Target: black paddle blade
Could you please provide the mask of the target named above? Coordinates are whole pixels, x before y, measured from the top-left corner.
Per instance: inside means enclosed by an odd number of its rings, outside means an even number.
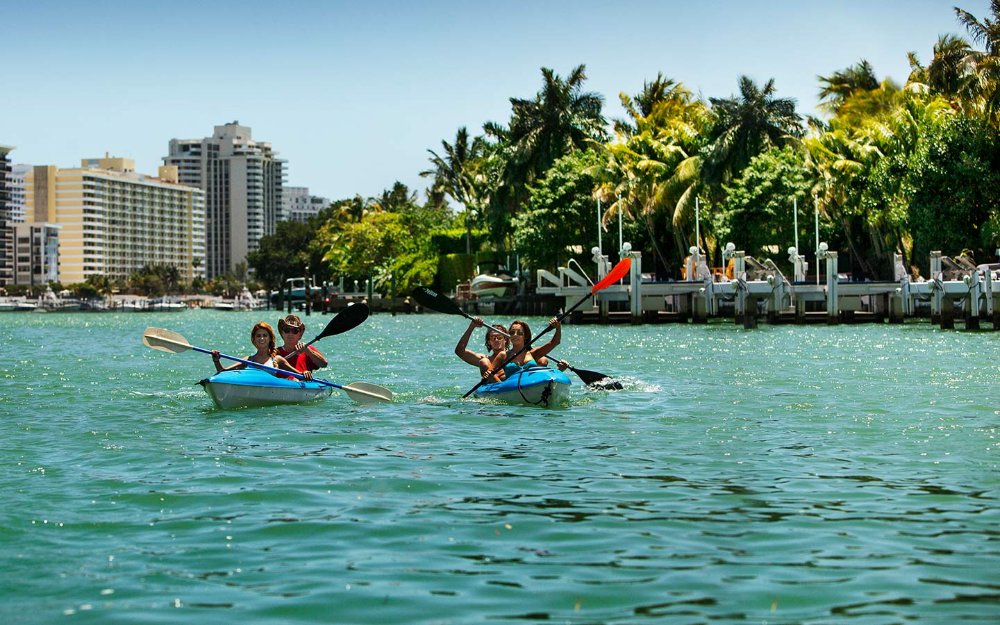
[[[412,291],[411,296],[421,305],[429,309],[446,314],[455,314],[465,316],[465,314],[457,304],[450,298],[427,287],[419,286]]]
[[[587,386],[595,389],[604,390],[622,390],[623,388],[620,382],[616,381],[604,374],[597,372],[588,370],[578,369],[574,367],[569,367],[575,374],[579,376],[582,382]]]
[[[328,336],[336,335],[350,330],[356,327],[365,321],[370,314],[370,310],[367,304],[360,302],[349,306],[336,315],[328,324],[321,334],[318,335],[312,342]]]

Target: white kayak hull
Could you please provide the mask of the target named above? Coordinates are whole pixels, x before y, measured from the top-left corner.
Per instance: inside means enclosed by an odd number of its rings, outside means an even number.
[[[254,369],[243,369],[222,372],[200,382],[218,408],[225,409],[293,404],[313,401],[327,397],[333,392],[333,387],[314,382],[278,378],[266,372]]]

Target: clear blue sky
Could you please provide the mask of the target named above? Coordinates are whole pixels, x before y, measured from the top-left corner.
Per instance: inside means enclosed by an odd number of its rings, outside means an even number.
[[[532,98],[541,85],[540,67],[550,67],[563,76],[580,63],[587,65],[588,89],[604,95],[606,117],[622,116],[618,93],[636,94],[659,71],[707,98],[733,95],[740,73],[761,82],[775,78],[779,96],[797,98],[800,113],[815,113],[817,78],[868,58],[878,75],[904,82],[908,72],[906,53],[913,50],[926,65],[939,34],[966,34],[951,9],[956,4],[981,18],[988,16],[989,0],[689,0],[674,0],[342,1],[174,0],[170,2],[0,0],[0,40],[4,46],[0,99],[0,144],[14,145],[13,162],[75,167],[82,158],[110,154],[134,159],[139,172],[155,173],[171,139],[210,136],[213,126],[236,120],[252,128],[254,139],[269,141],[288,163],[288,183],[334,199],[376,195],[399,180],[419,191],[430,182],[418,173],[428,167],[428,153],[464,125],[477,135],[485,121],[508,122],[510,97]]]

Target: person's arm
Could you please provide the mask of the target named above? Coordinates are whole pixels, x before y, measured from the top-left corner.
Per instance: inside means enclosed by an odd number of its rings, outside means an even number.
[[[310,370],[300,371],[290,364],[284,357],[275,354],[274,360],[279,369],[303,375],[306,380],[311,380],[313,376]]]
[[[245,365],[242,363],[236,363],[228,367],[224,367],[221,362],[221,358],[219,350],[212,350],[212,359],[216,369],[217,373],[225,371],[245,368]]]
[[[487,369],[480,371],[483,376],[491,370],[495,371],[491,377],[490,382],[498,382],[503,380],[506,376],[502,366],[507,360],[508,354],[506,351],[500,351],[489,364]]]
[[[554,332],[552,337],[548,342],[541,346],[531,350],[531,355],[539,365],[542,365],[542,359],[545,358],[550,351],[560,344],[561,338],[561,324],[557,318],[552,318],[549,323],[549,326],[554,327]],[[545,362],[549,362],[546,357]]]
[[[481,360],[484,356],[468,349],[468,343],[475,328],[485,325],[480,317],[475,317],[470,322],[468,327],[461,337],[456,345],[454,352],[459,358],[471,365],[479,366]]]
[[[296,348],[283,356],[287,359],[293,357],[297,354],[304,351],[307,357],[315,369],[328,367],[328,360],[315,348],[311,346],[306,347],[306,344],[300,341],[295,347]]]
[[[328,367],[328,360],[315,348],[310,345],[306,350],[307,357],[312,364],[314,368],[318,369]]]

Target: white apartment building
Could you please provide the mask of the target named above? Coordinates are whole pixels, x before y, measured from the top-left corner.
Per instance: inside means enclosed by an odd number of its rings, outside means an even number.
[[[237,264],[245,262],[248,253],[256,250],[261,237],[274,233],[276,223],[281,219],[283,188],[285,176],[285,162],[277,158],[269,143],[252,140],[251,129],[235,121],[215,128],[212,137],[188,140],[174,139],[169,142],[169,155],[163,158],[165,165],[176,167],[180,183],[201,188],[205,195],[206,221],[206,248],[205,271],[207,277],[212,278],[235,269]]]
[[[315,216],[322,210],[330,205],[330,200],[323,197],[310,195],[308,187],[284,187],[282,199],[283,209],[283,220],[305,223],[310,218]]]
[[[26,175],[26,222],[55,224],[59,226],[59,281],[66,285],[82,282],[90,275],[104,275],[115,281],[124,281],[133,273],[148,265],[169,265],[177,268],[182,279],[188,281],[205,275],[205,219],[204,194],[200,189],[179,184],[175,167],[160,167],[158,177],[136,173],[132,159],[106,157],[99,159],[84,159],[78,169],[59,169],[54,166],[36,166]]]

